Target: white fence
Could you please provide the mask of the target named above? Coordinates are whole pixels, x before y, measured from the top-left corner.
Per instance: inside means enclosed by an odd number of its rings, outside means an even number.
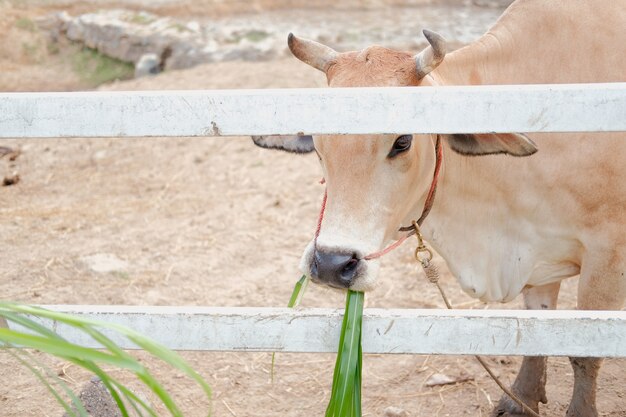
[[[158,136],[216,136],[278,134],[447,133],[626,131],[626,83],[605,84],[403,88],[391,88],[189,91],[148,92],[16,93],[0,94],[0,138]],[[626,312],[475,310],[366,310],[363,325],[363,352],[388,353],[512,355],[548,355],[626,357]],[[91,306],[51,306],[56,309],[127,325],[160,341],[170,348],[184,350],[334,352],[338,343],[341,310],[312,309],[153,307]],[[97,346],[94,342],[56,323],[45,323],[67,338],[89,346]],[[135,348],[125,340],[118,340],[125,348]]]
[[[207,136],[315,133],[319,134],[436,133],[535,132],[626,131],[626,83],[603,84],[499,86],[384,88],[246,90],[126,92],[44,93],[14,93],[0,94],[0,138],[25,137]]]
[[[420,309],[366,309],[363,321],[363,352],[371,353],[518,355],[590,356],[613,357],[626,357],[626,311],[598,311],[454,310]],[[52,309],[128,326],[143,333],[175,350],[248,351],[319,352],[337,352],[343,311],[331,309],[237,308],[114,306],[67,306],[46,306]],[[39,321],[68,339],[86,346],[101,347],[96,341],[70,327],[49,321]],[[135,345],[122,337],[109,333],[110,337],[126,349],[136,349]]]

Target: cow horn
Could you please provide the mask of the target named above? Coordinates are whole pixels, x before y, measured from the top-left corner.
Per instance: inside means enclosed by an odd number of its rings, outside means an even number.
[[[323,72],[326,72],[331,64],[335,61],[338,54],[336,51],[329,47],[311,40],[298,38],[291,33],[288,35],[288,45],[290,50],[296,58],[313,67]]]
[[[443,61],[447,48],[446,41],[442,36],[435,32],[426,29],[422,32],[430,44],[431,45],[415,56],[416,68],[418,79],[422,79],[438,66]]]

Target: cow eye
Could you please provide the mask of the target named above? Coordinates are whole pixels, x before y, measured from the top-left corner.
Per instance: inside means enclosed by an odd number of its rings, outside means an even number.
[[[408,150],[411,146],[412,140],[412,135],[402,135],[397,138],[394,143],[393,146],[388,155],[388,158],[392,158],[399,154],[404,152]]]

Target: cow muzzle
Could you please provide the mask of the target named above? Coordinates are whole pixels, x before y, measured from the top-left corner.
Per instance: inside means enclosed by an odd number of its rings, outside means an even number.
[[[365,274],[367,270],[366,261],[359,259],[358,255],[354,252],[335,250],[320,248],[315,248],[309,262],[309,269],[311,278],[314,282],[327,285],[335,288],[344,289],[353,288],[357,280]]]

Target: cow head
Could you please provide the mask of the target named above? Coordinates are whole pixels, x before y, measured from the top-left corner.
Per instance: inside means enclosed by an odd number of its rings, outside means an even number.
[[[301,269],[315,281],[334,287],[365,291],[374,288],[379,266],[378,260],[364,260],[365,255],[378,251],[390,240],[397,237],[398,227],[409,224],[420,215],[432,180],[435,163],[435,135],[415,135],[407,132],[401,135],[336,135],[265,137],[253,137],[254,142],[259,146],[301,153],[316,151],[322,167],[327,189],[327,203],[322,226],[316,245],[313,240],[307,247],[302,257]],[[432,85],[433,81],[427,77],[444,59],[446,48],[445,40],[435,32],[423,31],[431,46],[416,55],[375,46],[356,52],[339,53],[328,47],[313,41],[300,39],[290,34],[288,41],[291,52],[300,60],[325,73],[330,87],[403,86]],[[529,155],[537,150],[528,138],[518,134],[495,135],[459,135],[447,135],[448,146],[455,151],[467,155],[479,155],[503,153],[519,156]]]

